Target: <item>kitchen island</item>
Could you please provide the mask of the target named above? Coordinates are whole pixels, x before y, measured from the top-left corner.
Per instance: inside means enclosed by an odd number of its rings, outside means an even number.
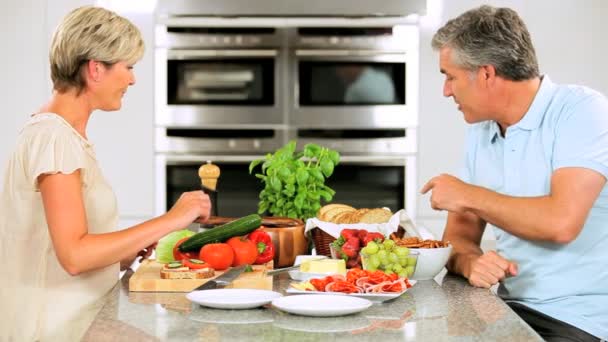
[[[322,318],[291,315],[269,307],[246,310],[231,310],[209,309],[190,302],[185,298],[186,293],[128,292],[128,281],[133,272],[129,271],[112,291],[107,302],[89,328],[83,341],[191,341],[195,340],[214,341],[433,341],[543,341],[540,337],[491,291],[472,287],[463,278],[452,275],[439,276],[434,280],[420,281],[399,298],[380,304],[376,304],[361,313],[347,316]],[[273,276],[272,285],[274,290],[283,293],[291,281],[287,273]]]

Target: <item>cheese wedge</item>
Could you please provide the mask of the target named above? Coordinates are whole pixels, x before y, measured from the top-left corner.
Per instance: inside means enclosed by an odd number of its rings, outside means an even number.
[[[344,259],[322,259],[320,260],[304,260],[300,266],[300,272],[317,273],[339,274],[346,275],[346,267]]]

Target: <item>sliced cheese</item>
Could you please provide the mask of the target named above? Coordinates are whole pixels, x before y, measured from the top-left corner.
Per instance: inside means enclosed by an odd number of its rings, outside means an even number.
[[[292,283],[291,286],[292,287],[298,290],[303,291],[312,290],[310,291],[315,291],[316,289],[311,283],[307,281],[307,282],[296,283]]]
[[[317,273],[322,273],[339,274],[346,275],[346,267],[344,259],[323,259],[321,260],[304,260],[300,266],[300,272]]]

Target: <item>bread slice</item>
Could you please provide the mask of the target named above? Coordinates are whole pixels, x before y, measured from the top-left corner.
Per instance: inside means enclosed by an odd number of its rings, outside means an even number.
[[[350,207],[336,207],[327,211],[322,220],[327,222],[331,222],[338,223],[337,221],[337,217],[344,214],[345,213],[354,212],[355,210],[354,208]]]
[[[356,209],[351,206],[345,204],[335,203],[331,203],[333,204],[328,204],[320,208],[317,214],[317,218],[323,221],[329,221],[326,219],[326,215],[330,210],[338,208],[346,208],[354,210],[354,209]]]
[[[346,223],[359,223],[361,219],[365,214],[371,210],[372,209],[366,208],[363,208],[359,209],[354,213],[350,216],[349,220],[350,221]]]
[[[339,224],[345,224],[350,223],[350,217],[357,212],[355,211],[357,210],[345,210],[334,216],[331,220],[331,222]]]
[[[360,223],[367,223],[371,224],[376,223],[385,223],[389,221],[392,216],[392,212],[390,210],[382,208],[374,208],[365,213],[359,220]]]
[[[169,268],[165,265],[160,272],[161,279],[204,279],[213,277],[215,274],[214,269],[210,268],[194,269],[190,269],[187,267],[172,268],[174,269]]]

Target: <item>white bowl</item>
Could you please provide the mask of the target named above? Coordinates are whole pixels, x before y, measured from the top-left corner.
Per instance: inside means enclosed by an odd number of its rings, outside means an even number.
[[[415,271],[411,278],[415,280],[427,280],[432,279],[442,271],[448,260],[452,249],[452,245],[442,248],[409,248],[413,251],[418,251],[418,256]]]

